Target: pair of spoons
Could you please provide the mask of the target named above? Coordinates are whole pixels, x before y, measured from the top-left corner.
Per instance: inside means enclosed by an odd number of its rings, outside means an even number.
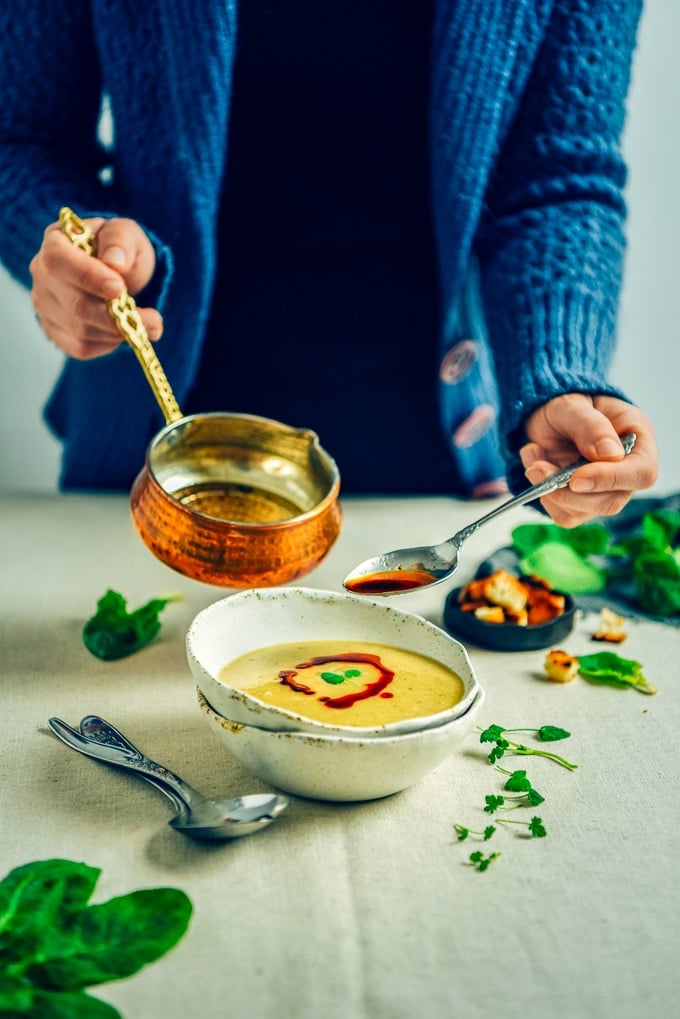
[[[81,722],[78,731],[56,717],[49,718],[48,724],[53,733],[70,747],[91,758],[129,770],[148,781],[168,797],[177,813],[168,823],[176,830],[197,840],[221,841],[244,836],[262,830],[278,817],[288,804],[287,798],[277,794],[252,794],[219,801],[206,799],[175,773],[147,757],[138,749],[116,728],[98,716],[89,714]]]
[[[458,567],[460,549],[463,543],[483,525],[511,509],[531,502],[567,485],[574,472],[590,461],[582,458],[561,469],[498,506],[485,515],[465,527],[447,540],[437,545],[399,549],[376,556],[361,563],[344,578],[343,585],[350,592],[366,595],[389,595],[407,592],[437,584],[451,577]],[[635,433],[628,433],[620,437],[624,455],[629,455],[635,445],[637,437]]]

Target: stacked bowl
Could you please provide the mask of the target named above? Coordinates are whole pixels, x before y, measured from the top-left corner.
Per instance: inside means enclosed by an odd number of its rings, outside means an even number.
[[[453,753],[471,728],[485,696],[462,644],[423,617],[356,595],[294,587],[253,589],[221,599],[199,613],[190,626],[186,639],[187,659],[198,688],[199,706],[209,726],[223,745],[251,771],[276,788],[305,797],[324,800],[357,801],[389,796],[415,783]],[[298,677],[295,687],[303,692],[292,707],[270,702],[260,690],[236,682],[241,663],[268,647],[283,651],[289,645],[305,645],[311,642],[329,642],[329,647],[345,646],[349,654],[324,658],[336,670],[323,673],[329,683],[343,682],[346,676],[361,676],[361,668],[342,671],[337,662],[352,662],[351,648],[369,646],[407,651],[434,665],[455,692],[443,709],[424,714],[416,695],[413,713],[403,707],[395,717],[396,698],[385,680],[364,685],[365,679],[351,680],[353,696],[320,696]],[[373,720],[367,724],[348,724],[342,712],[324,709],[362,700],[374,702]],[[313,701],[321,702],[315,713],[307,706]],[[239,663],[225,675],[225,668],[238,659]],[[291,668],[278,676],[297,675]]]

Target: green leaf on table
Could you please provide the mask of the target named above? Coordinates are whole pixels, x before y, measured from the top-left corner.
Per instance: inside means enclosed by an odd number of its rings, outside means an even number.
[[[511,773],[504,786],[505,790],[517,792],[525,792],[531,789],[531,783],[527,776],[526,770],[516,770]]]
[[[528,827],[530,832],[533,837],[546,837],[547,832],[540,817],[533,816]]]
[[[114,1019],[120,1014],[109,1005],[82,992],[87,986],[128,977],[172,948],[186,931],[193,907],[184,892],[174,888],[143,889],[114,898],[102,904],[87,905],[100,871],[80,863],[59,859],[32,862],[10,872],[0,884],[0,1013],[39,1019]]]
[[[605,570],[581,557],[571,546],[559,541],[549,540],[538,547],[520,560],[520,568],[524,574],[538,576],[544,579],[555,589],[573,594],[597,593],[605,588],[607,578]]]
[[[542,741],[547,742],[558,741],[570,737],[570,732],[562,728],[551,725],[543,725],[537,730],[539,739]]]
[[[26,1014],[32,1019],[121,1019],[121,1013],[111,1005],[82,991],[67,992],[61,991],[36,990],[33,994],[30,1011]]]
[[[83,625],[82,638],[86,647],[94,656],[107,661],[120,659],[138,651],[152,641],[162,627],[159,618],[160,613],[169,602],[178,600],[180,596],[153,599],[131,612],[128,613],[126,599],[119,593],[110,589],[97,601],[97,612]]]
[[[658,691],[644,676],[641,663],[634,660],[626,659],[613,652],[605,651],[591,655],[579,656],[579,672],[585,677],[591,680],[631,686],[646,694],[654,694]]]

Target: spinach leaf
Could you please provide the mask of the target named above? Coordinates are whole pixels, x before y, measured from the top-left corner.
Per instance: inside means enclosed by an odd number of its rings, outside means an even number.
[[[555,589],[575,594],[595,593],[602,590],[606,583],[606,575],[605,571],[579,555],[570,545],[557,541],[549,540],[540,545],[533,551],[521,559],[520,568],[524,574],[538,576],[549,582]]]
[[[659,616],[669,616],[680,612],[680,563],[677,550],[673,552],[651,551],[641,553],[635,561],[634,574],[638,597],[641,605],[646,611]]]
[[[591,655],[579,656],[579,672],[585,677],[591,680],[631,686],[646,694],[655,694],[658,690],[647,680],[642,671],[642,666],[640,662],[624,658],[613,652],[605,651]]]
[[[41,987],[72,990],[132,975],[148,963],[153,961],[173,946],[185,929],[189,918],[186,895],[175,889],[165,888],[136,891],[87,908],[71,918],[67,926],[59,926],[45,933],[42,949],[44,958],[33,963],[26,969],[26,975]]]
[[[82,633],[83,642],[91,653],[102,660],[115,660],[131,655],[150,643],[160,630],[159,614],[170,601],[178,600],[178,596],[151,600],[132,612],[128,612],[126,600],[120,593],[110,589],[98,600],[96,613],[85,623]]]
[[[610,546],[611,538],[609,530],[603,525],[597,522],[582,525],[568,529],[552,523],[525,524],[517,526],[512,532],[513,544],[520,557],[526,556],[548,541],[559,542],[572,548],[580,556],[605,553]]]
[[[520,567],[523,573],[539,575],[556,588],[574,594],[595,594],[607,589],[615,591],[622,583],[629,584],[633,598],[645,612],[661,617],[680,614],[680,512],[672,509],[645,513],[633,533],[628,533],[614,543],[610,530],[603,524],[596,522],[569,529],[550,523],[526,524],[516,527],[512,533],[513,547],[520,557]],[[606,569],[601,559],[594,561],[593,556],[606,557]]]
[[[85,987],[129,976],[171,949],[187,930],[192,908],[186,893],[174,888],[141,889],[99,904],[87,905],[101,871],[81,863],[58,859],[32,862],[9,873],[0,884],[0,1014],[43,1019],[115,1019],[120,1015],[113,1007],[85,993]]]
[[[31,1019],[122,1019],[119,1011],[111,1005],[82,991],[72,992],[54,992],[37,990],[32,997],[30,1009],[25,1013]]]

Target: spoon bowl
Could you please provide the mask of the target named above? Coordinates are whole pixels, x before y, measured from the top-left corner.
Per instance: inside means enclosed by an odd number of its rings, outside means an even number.
[[[287,797],[276,794],[252,794],[218,801],[206,799],[176,774],[142,754],[120,731],[97,715],[83,717],[78,731],[54,716],[47,721],[56,736],[73,749],[94,759],[132,771],[151,783],[168,797],[175,807],[176,815],[168,822],[171,827],[196,840],[221,841],[244,836],[261,830],[269,825],[288,805]]]
[[[540,498],[559,488],[565,487],[576,470],[589,462],[581,458],[500,505],[459,531],[447,540],[437,545],[406,548],[390,551],[366,560],[353,569],[343,580],[344,587],[353,593],[374,596],[392,595],[438,584],[452,576],[458,568],[460,549],[465,541],[483,525],[509,510]],[[630,433],[620,437],[625,456],[631,452],[636,442],[636,434]]]

